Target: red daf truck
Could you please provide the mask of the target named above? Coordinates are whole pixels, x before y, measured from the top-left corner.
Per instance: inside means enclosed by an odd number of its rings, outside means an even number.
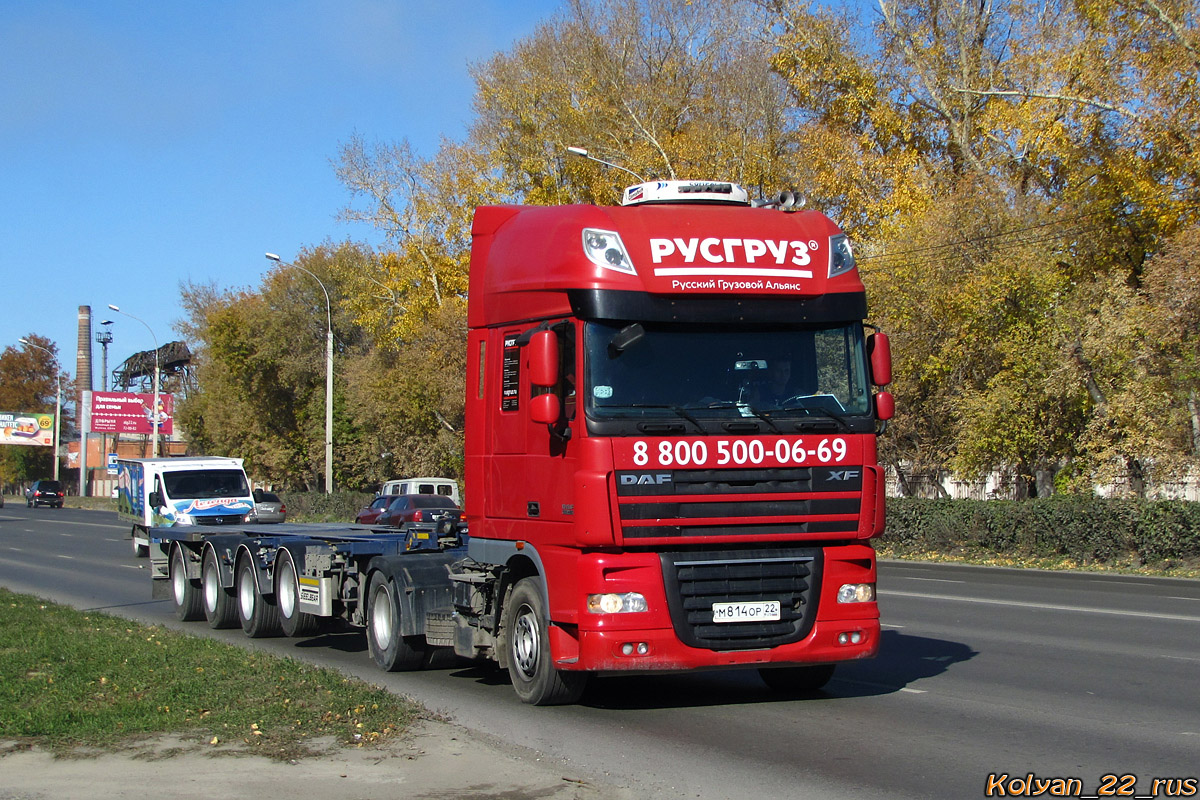
[[[268,536],[252,528],[216,533],[157,530],[157,577],[172,587],[179,615],[240,624],[252,635],[309,635],[323,617],[339,616],[366,629],[370,654],[384,670],[418,668],[439,648],[505,666],[522,701],[540,705],[576,701],[591,675],[756,667],[767,684],[786,691],[819,688],[839,662],[871,657],[879,645],[875,554],[869,540],[884,530],[884,475],[876,460],[876,435],[893,412],[888,338],[865,330],[866,297],[846,235],[826,217],[788,202],[752,203],[743,188],[724,182],[663,181],[629,187],[620,206],[483,206],[475,214],[470,276],[465,462],[465,530],[427,525],[389,534],[360,526],[278,526]]]

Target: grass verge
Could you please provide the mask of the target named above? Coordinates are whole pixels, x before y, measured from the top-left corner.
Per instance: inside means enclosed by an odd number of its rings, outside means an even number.
[[[418,704],[330,669],[317,667],[156,626],[146,626],[103,613],[83,612],[0,588],[0,739],[42,746],[60,752],[82,747],[114,748],[127,741],[168,734],[213,746],[235,744],[260,754],[284,760],[318,753],[316,742],[333,739],[351,745],[377,744],[396,737],[424,713]]]

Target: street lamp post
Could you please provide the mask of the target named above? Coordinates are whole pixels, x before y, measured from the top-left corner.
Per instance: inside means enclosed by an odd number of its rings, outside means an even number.
[[[160,380],[159,347],[156,335],[147,323],[142,319],[127,312],[123,312],[118,306],[109,304],[108,308],[141,323],[151,335],[155,346],[154,354],[155,364],[153,386],[154,396],[151,417],[153,434],[152,457],[158,458],[159,450],[160,414],[159,410],[160,400]]]
[[[330,495],[333,491],[333,362],[334,342],[331,317],[331,306],[329,294],[323,282],[309,270],[301,266],[282,261],[279,255],[272,253],[265,253],[266,258],[276,263],[282,267],[293,268],[304,272],[317,281],[325,296],[327,311],[326,360],[325,432],[325,492]]]
[[[113,335],[110,326],[114,324],[112,320],[102,320],[100,324],[104,327],[95,334],[95,339],[102,347],[102,391],[108,392],[108,382],[107,353],[109,344],[113,341]],[[108,452],[106,432],[101,434],[102,448],[107,465]],[[114,439],[114,451],[117,449],[115,444],[118,439]],[[119,437],[119,433],[114,435]]]
[[[61,394],[61,370],[54,352],[45,347],[36,344],[25,338],[20,338],[18,342],[43,351],[50,355],[54,363],[56,379],[56,408],[54,430],[54,456],[53,477],[57,481],[60,476],[59,454],[60,440]]]

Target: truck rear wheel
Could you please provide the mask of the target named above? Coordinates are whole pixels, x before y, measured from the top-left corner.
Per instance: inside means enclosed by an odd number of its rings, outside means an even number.
[[[279,635],[280,631],[278,608],[276,604],[259,593],[254,576],[254,568],[248,557],[239,560],[235,581],[238,602],[237,605],[239,618],[243,631],[252,638],[262,638]]]
[[[368,589],[366,628],[369,651],[378,667],[387,672],[419,670],[424,662],[424,644],[419,637],[404,637],[401,633],[401,613],[395,585],[380,571],[372,575]]]
[[[202,583],[204,614],[210,627],[216,629],[231,628],[239,625],[237,602],[234,594],[222,586],[219,566],[214,552],[210,548],[205,554],[202,565]]]
[[[758,669],[760,676],[766,685],[776,692],[794,694],[816,691],[824,687],[833,676],[835,669],[833,664]]]
[[[169,577],[171,584],[175,615],[180,621],[193,621],[202,618],[202,597],[200,581],[188,578],[186,557],[182,546],[175,545],[172,550],[169,566]]]
[[[276,586],[275,594],[278,607],[280,625],[284,634],[290,637],[302,637],[314,635],[320,628],[320,617],[299,610],[300,599],[298,574],[291,553],[285,549],[281,549],[277,557],[275,582]]]
[[[504,626],[506,642],[508,669],[514,689],[523,702],[534,705],[570,704],[578,701],[586,687],[588,677],[587,673],[556,670],[551,660],[546,605],[538,579],[526,577],[515,584],[504,613]]]

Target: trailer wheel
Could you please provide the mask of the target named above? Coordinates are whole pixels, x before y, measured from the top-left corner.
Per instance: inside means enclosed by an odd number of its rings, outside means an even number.
[[[381,572],[375,572],[370,579],[367,598],[367,621],[366,628],[369,651],[378,667],[387,672],[416,670],[421,668],[425,654],[421,637],[404,637],[401,633],[401,614],[395,585]]]
[[[237,605],[239,618],[243,631],[252,638],[262,638],[279,635],[280,631],[278,608],[274,602],[259,593],[254,576],[254,567],[248,558],[243,558],[238,564],[235,581],[238,602]]]
[[[588,676],[585,672],[560,671],[552,665],[547,624],[546,602],[542,595],[539,582],[533,578],[525,578],[515,584],[504,613],[508,669],[514,689],[523,702],[534,705],[570,704],[578,701],[586,687]]]
[[[276,589],[275,594],[278,607],[280,625],[284,634],[290,637],[302,637],[314,635],[320,628],[320,617],[299,610],[299,580],[293,557],[287,549],[280,549],[276,564]]]
[[[200,582],[189,578],[187,574],[187,567],[183,547],[176,544],[172,549],[169,565],[169,577],[171,584],[175,615],[180,621],[193,621],[202,618],[202,596]]]
[[[131,537],[132,551],[135,558],[144,558],[149,556],[149,547],[138,543],[137,539],[139,530],[139,526],[134,526],[131,530]]]
[[[796,694],[816,691],[824,687],[833,676],[835,669],[833,664],[801,666],[774,668],[760,668],[759,673],[762,680],[771,689],[779,693]]]
[[[231,628],[239,625],[237,602],[234,594],[222,586],[219,567],[214,550],[208,549],[203,559],[201,585],[202,583],[204,614],[210,627],[216,629]]]

